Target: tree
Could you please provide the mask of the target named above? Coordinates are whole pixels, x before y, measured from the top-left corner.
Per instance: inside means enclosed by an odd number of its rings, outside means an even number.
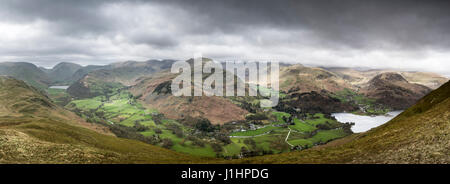
[[[216,139],[222,142],[226,145],[231,143],[232,142],[230,138],[225,134],[221,133],[217,133],[219,134],[216,134]]]
[[[96,111],[95,114],[96,116],[103,119],[104,117],[104,111],[98,110],[100,111]]]
[[[167,138],[166,138],[162,140],[162,147],[169,149],[174,145],[172,140]]]
[[[242,148],[241,146],[241,151],[240,152],[243,157],[247,157],[248,155],[249,151],[244,145]]]
[[[200,147],[205,147],[205,144],[202,140],[198,139],[194,139],[192,144],[195,145],[199,146]]]
[[[146,137],[142,135],[142,134],[138,132],[132,127],[127,127],[122,125],[112,124],[114,125],[109,125],[110,130],[118,137],[132,139],[138,140],[147,143],[152,144],[156,144],[160,139],[156,137]]]
[[[173,133],[179,138],[182,138],[183,136],[184,135],[182,130],[178,130]]]
[[[158,128],[155,128],[154,130],[156,134],[161,134],[162,132],[162,130]]]
[[[245,117],[247,121],[248,120],[267,120],[268,118],[264,113],[260,112],[257,113],[248,115]]]
[[[182,138],[184,134],[183,135],[183,130],[180,128],[181,127],[175,124],[169,124],[165,127],[168,129],[172,131],[172,133],[176,135],[177,137]]]
[[[212,143],[211,146],[213,148],[214,152],[219,153],[223,151],[223,149],[221,145],[216,143]]]
[[[199,119],[195,125],[195,128],[203,132],[210,132],[214,131],[214,127],[210,122],[208,119],[204,118],[199,118]]]
[[[224,158],[224,155],[221,153],[216,153],[216,158]]]
[[[164,115],[162,114],[158,114],[156,115],[155,115],[152,117],[154,122],[156,123],[154,124],[162,124],[162,120],[164,119]]]
[[[253,139],[249,138],[248,139],[244,139],[244,143],[252,147],[252,148],[256,148],[256,143]]]
[[[135,130],[140,132],[145,131],[149,129],[148,127],[143,125],[138,122],[135,122],[135,126],[134,124],[133,128],[137,129]]]

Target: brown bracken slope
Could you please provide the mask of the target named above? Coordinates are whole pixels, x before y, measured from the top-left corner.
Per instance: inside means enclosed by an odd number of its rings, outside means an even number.
[[[427,94],[432,90],[425,86],[408,82],[403,76],[397,73],[383,73],[376,76],[368,82],[367,86],[360,90],[364,94],[369,98],[376,99],[377,103],[383,104],[393,109],[398,110],[405,109],[413,105],[421,98]]]

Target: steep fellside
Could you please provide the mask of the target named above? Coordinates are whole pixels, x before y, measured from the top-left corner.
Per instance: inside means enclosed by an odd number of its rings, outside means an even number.
[[[46,73],[33,64],[24,62],[3,62],[5,63],[0,63],[0,75],[9,76],[11,76],[17,79],[25,81],[28,84],[40,89],[46,89],[51,82]]]
[[[298,152],[294,152],[278,155],[259,157],[235,161],[241,163],[343,163],[450,163],[450,82],[448,82],[436,90],[430,93],[423,98],[415,105],[404,112],[389,122],[379,127],[373,129],[365,133],[355,135],[332,142],[324,146],[317,148]]]
[[[332,97],[324,90],[319,92],[314,91],[302,93],[295,93],[289,94],[288,98],[283,99],[278,103],[277,109],[286,111],[285,108],[292,108],[297,109],[302,112],[315,114],[316,113],[323,113],[346,112],[352,112],[358,109],[358,108],[348,103],[341,102],[340,100]]]
[[[112,136],[108,129],[97,125],[85,122],[74,114],[55,105],[44,95],[40,93],[34,88],[29,86],[23,82],[9,77],[0,77],[0,163],[179,163],[202,162],[199,158],[181,154],[172,151],[133,140],[119,138]]]
[[[334,93],[340,92],[346,90],[357,90],[351,84],[341,77],[331,72],[321,68],[307,67],[299,64],[282,67],[280,70],[280,88],[288,94],[287,97],[281,100],[277,108],[279,110],[289,112],[289,109],[295,109],[300,112],[307,113],[324,113],[343,112],[345,111],[352,112],[358,109],[358,107],[347,102],[344,102],[334,97],[333,98]]]
[[[280,89],[287,92],[294,92],[301,93],[315,91],[320,91],[325,90],[331,92],[335,92],[344,90],[346,88],[354,88],[347,81],[333,73],[328,71],[321,68],[306,67],[299,64],[289,66],[280,68],[280,78],[279,76]]]
[[[386,105],[394,109],[405,109],[411,106],[416,103],[419,99],[431,91],[431,89],[427,87],[422,85],[409,83],[403,76],[397,73],[384,73],[376,76],[369,81],[368,85],[361,90],[361,92],[370,98],[376,99],[376,102],[382,104]]]
[[[53,84],[58,85],[66,85],[71,83],[72,75],[77,71],[83,67],[81,66],[73,63],[61,62],[53,67],[51,70],[46,70],[50,79],[51,79]]]
[[[174,119],[180,119],[187,116],[194,117],[201,117],[206,118],[214,124],[221,124],[232,121],[244,120],[245,116],[248,112],[232,102],[231,100],[220,96],[198,96],[194,97],[184,96],[173,96],[170,88],[172,80],[178,75],[176,74],[172,74],[167,71],[158,73],[151,77],[145,78],[141,78],[139,83],[131,88],[130,90],[135,96],[139,96],[147,107],[156,109],[162,113],[167,117]]]
[[[74,82],[79,80],[83,78],[84,76],[90,72],[97,70],[103,69],[107,69],[110,68],[110,65],[101,65],[103,66],[97,65],[90,65],[83,67],[79,69],[71,75],[70,81]]]

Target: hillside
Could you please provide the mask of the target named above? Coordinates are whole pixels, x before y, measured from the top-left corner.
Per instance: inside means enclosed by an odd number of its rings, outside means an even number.
[[[369,82],[373,78],[378,75],[384,73],[389,73],[394,72],[399,74],[403,76],[408,82],[423,85],[428,87],[432,89],[436,89],[449,80],[447,77],[442,76],[438,74],[427,72],[408,71],[384,70],[359,70],[351,68],[334,67],[323,67],[324,69],[334,73],[339,76],[351,83],[353,85],[359,87]]]
[[[236,163],[446,163],[450,161],[449,155],[450,105],[450,82],[422,98],[419,102],[388,123],[362,134],[355,134],[326,144],[300,151],[227,161],[190,156],[134,140],[118,138],[107,128],[99,124],[88,123],[76,115],[56,105],[46,96],[23,82],[10,77],[0,77],[0,150],[0,163],[199,163],[203,162]],[[152,121],[158,113],[153,112],[149,114],[135,103],[130,103],[130,98],[138,98],[147,106],[155,107],[164,114],[171,116],[170,112],[174,113],[209,118],[214,125],[232,119],[241,112],[243,116],[249,114],[231,99],[216,97],[201,97],[197,98],[181,97],[171,97],[167,83],[176,75],[165,72],[160,72],[148,77],[143,77],[137,80],[137,84],[130,89],[135,96],[117,95],[110,100],[98,99],[105,110],[104,117],[109,117],[109,111],[117,111],[115,105],[123,102],[133,108],[127,109],[127,113],[142,111],[144,116],[152,115]],[[289,150],[288,147],[276,147],[285,144],[284,140],[287,130],[273,125],[282,123],[289,114],[282,112],[270,111],[276,118],[270,125],[260,129],[243,132],[234,132],[230,135],[244,136],[248,134],[256,134],[272,129],[269,134],[255,138],[256,143],[266,149],[277,150]],[[193,139],[186,134],[190,128],[170,120],[164,120],[160,127],[167,126],[172,122],[178,125],[184,133],[183,138],[175,138],[173,150],[188,153],[198,151],[197,155],[215,154],[210,145],[201,148],[188,141],[183,144],[184,140]],[[331,140],[348,135],[334,130],[320,130],[309,139],[303,134],[295,133],[288,139],[292,144],[306,146]],[[291,93],[291,97],[303,102],[323,101],[316,99],[324,97],[329,105],[337,100],[322,93],[311,92],[309,93]],[[314,116],[321,120],[326,117],[322,114],[318,113],[304,120],[292,118],[293,122],[289,127],[297,131],[311,131],[314,127],[303,127],[297,125],[308,125],[320,122]],[[376,83],[389,81],[397,86],[411,86],[401,75],[389,73],[374,78],[372,82]],[[240,148],[248,143],[240,143],[246,139],[234,137],[228,145],[223,145],[223,150],[238,152]],[[124,124],[135,121],[137,117],[134,113],[129,120],[110,119]],[[330,126],[339,126],[331,120],[323,120]],[[166,127],[160,136],[169,134],[170,128]],[[234,126],[238,127],[244,124],[225,124],[224,127]],[[334,135],[325,141],[320,140],[326,135]],[[141,133],[145,135],[154,131],[148,130]],[[142,118],[141,124],[145,126],[146,120]],[[82,105],[82,100],[74,104]],[[85,104],[91,107],[95,104]],[[123,118],[125,114],[117,116]],[[279,139],[280,144],[276,144]]]
[[[34,88],[29,86],[23,82],[9,77],[0,77],[0,143],[0,163],[180,163],[201,162],[205,161],[198,158],[182,154],[138,141],[114,137],[108,129],[102,126],[86,122],[72,113],[52,103],[49,99]]]
[[[328,142],[351,134],[348,124],[341,123],[326,114],[318,113],[302,114],[288,113],[268,108],[261,108],[259,104],[262,97],[223,97],[219,96],[181,97],[173,96],[171,92],[171,82],[176,75],[165,70],[146,77],[142,77],[137,80],[137,84],[108,95],[100,95],[92,98],[78,99],[72,101],[64,107],[78,114],[90,122],[105,122],[113,126],[133,131],[145,137],[144,141],[180,152],[200,156],[225,158],[229,159],[242,157],[241,152],[245,157],[251,156],[271,154],[291,151],[291,145],[297,149],[303,149]],[[289,144],[286,143],[286,136],[290,129],[294,130],[288,138]],[[203,79],[210,74],[203,73]],[[123,135],[122,132],[118,132],[118,136]],[[261,89],[266,91],[271,90],[267,88]],[[205,58],[204,63],[209,60]],[[197,81],[192,83],[198,85]]]
[[[79,80],[83,78],[88,73],[96,70],[105,69],[109,68],[109,65],[99,66],[101,65],[90,65],[83,67],[79,69],[73,73],[71,78],[70,81],[74,82]]]
[[[403,76],[397,73],[383,73],[376,76],[368,82],[367,86],[361,89],[361,93],[365,94],[368,97],[376,100],[376,102],[387,106],[393,109],[398,110],[405,109],[415,104],[420,98],[429,93],[431,89],[425,86],[408,82]]]
[[[383,114],[391,110],[400,110],[408,108],[433,89],[434,89],[445,83],[448,79],[437,74],[422,72],[414,72],[383,70],[358,70],[350,68],[325,68],[307,67],[296,63],[295,65],[285,66],[280,69],[280,89],[289,95],[283,100],[279,108],[284,109],[294,108],[299,109],[305,112],[343,112],[343,111],[369,115]]]
[[[67,91],[71,95],[75,97],[84,98],[98,96],[98,95],[108,93],[108,91],[112,91],[116,90],[125,86],[130,86],[136,84],[136,80],[141,77],[151,75],[162,70],[169,69],[174,61],[172,60],[165,60],[161,61],[157,60],[150,60],[145,62],[127,61],[128,62],[115,63],[101,67],[95,67],[91,66],[89,69],[80,71],[82,70],[77,71],[74,76],[82,75],[83,71],[93,70],[86,74],[80,79],[70,86]]]
[[[235,161],[239,163],[287,163],[291,164],[296,163],[450,163],[450,82],[448,82],[436,90],[431,92],[423,98],[416,104],[389,122],[379,127],[373,129],[365,133],[355,135],[331,142],[326,145],[304,151],[287,153],[279,155],[264,156]]]
[[[170,118],[175,119],[179,119],[185,116],[208,118],[213,124],[221,124],[232,121],[245,120],[245,115],[249,113],[235,104],[234,104],[229,100],[223,97],[211,96],[187,97],[178,97],[174,96],[170,93],[170,89],[171,80],[176,76],[172,74],[162,74],[162,76],[157,76],[143,79],[141,82],[131,88],[131,92],[136,96],[140,96],[140,98],[147,107],[156,109]]]
[[[282,99],[277,107],[281,110],[288,111],[287,109],[291,108],[296,109],[300,109],[301,112],[306,113],[323,113],[348,112],[353,112],[359,109],[355,105],[342,101],[337,98],[332,97],[330,93],[323,90],[318,92],[314,91],[301,93],[292,93],[287,97]]]
[[[48,77],[46,73],[33,64],[24,62],[2,62],[4,63],[0,63],[0,75],[9,76],[11,76],[17,79],[25,81],[28,84],[40,89],[46,89],[51,82],[50,78]]]
[[[171,94],[170,88],[171,82],[177,75],[166,70],[158,73],[150,77],[144,77],[138,80],[139,81],[136,85],[131,87],[130,91],[136,96],[139,96],[140,98],[147,107],[156,109],[170,118],[175,119],[179,119],[187,116],[194,117],[201,117],[206,118],[214,124],[223,124],[227,122],[234,121],[244,120],[246,114],[248,114],[247,110],[240,107],[231,100],[227,98],[219,96],[209,96],[183,97],[185,96],[178,97]],[[185,61],[193,65],[193,59],[192,59]],[[204,57],[203,62],[212,61],[209,59]],[[202,73],[204,79],[209,75]],[[194,85],[200,85],[196,81]],[[226,81],[225,76],[223,81]]]
[[[353,88],[351,84],[339,76],[331,72],[321,68],[308,67],[298,64],[280,68],[280,78],[279,76],[280,89],[287,92],[293,92],[302,93],[306,92],[326,90],[326,91],[335,92],[344,90],[346,88]]]
[[[55,85],[65,85],[70,84],[73,74],[80,69],[83,68],[82,66],[77,64],[64,62],[61,62],[56,65],[51,69],[50,70],[46,70],[48,75],[51,80],[52,78],[52,83]]]

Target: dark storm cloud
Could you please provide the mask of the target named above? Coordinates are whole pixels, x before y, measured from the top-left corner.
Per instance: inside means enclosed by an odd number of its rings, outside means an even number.
[[[27,0],[4,0],[0,6],[0,10],[2,10],[6,16],[4,16],[3,20],[21,22],[29,22],[41,19],[54,23],[56,27],[52,27],[54,32],[60,32],[64,34],[70,34],[74,35],[79,34],[85,34],[107,32],[110,28],[110,22],[99,14],[99,8],[107,2],[112,3],[118,1],[112,0],[108,1],[104,0],[34,0],[31,1]]]
[[[377,47],[384,43],[408,48],[412,47],[435,46],[449,46],[450,16],[448,9],[450,5],[449,1],[402,1],[326,0],[305,1],[239,0],[216,1],[206,0],[162,0],[158,1],[127,1],[138,4],[155,3],[178,7],[172,11],[184,10],[190,13],[192,21],[202,21],[201,24],[190,22],[185,22],[179,27],[192,34],[207,34],[215,31],[238,34],[244,29],[262,29],[266,27],[274,27],[280,29],[302,29],[314,32],[317,37],[322,39],[324,45],[342,45],[354,47]],[[30,1],[20,0],[8,0],[2,3],[3,11],[9,12],[11,18],[21,21],[40,19],[48,20],[57,24],[56,31],[62,31],[66,34],[75,34],[104,33],[116,31],[111,21],[99,14],[99,9],[106,4],[124,1],[82,0],[73,1],[37,0]],[[162,45],[163,40],[149,37],[147,41],[155,40],[156,45]],[[174,45],[173,40],[168,40],[169,45]]]
[[[105,62],[141,58],[172,58],[183,59],[191,56],[195,52],[202,52],[212,57],[230,58],[237,57],[263,57],[290,58],[304,62],[318,62],[322,64],[348,64],[357,61],[363,66],[379,66],[376,61],[381,53],[385,59],[394,56],[399,60],[394,66],[400,66],[404,60],[415,59],[431,59],[437,63],[442,63],[450,47],[450,1],[444,1],[322,0],[228,0],[222,1],[206,0],[67,0],[3,0],[0,6],[0,26],[5,34],[0,36],[0,59],[23,58],[32,55],[36,58],[46,58],[41,63],[53,58],[68,58],[72,61],[92,62],[97,61]],[[429,50],[435,55],[440,57],[438,61],[429,54]],[[360,62],[362,56],[367,58],[368,62]],[[374,55],[363,55],[373,51]],[[14,34],[19,29],[20,35]]]
[[[55,23],[54,31],[69,35],[86,34],[104,34],[116,31],[113,20],[108,19],[101,15],[99,9],[106,4],[125,2],[140,4],[154,3],[175,7],[172,11],[184,10],[188,12],[192,22],[182,22],[179,28],[183,30],[188,34],[205,34],[216,32],[235,34],[252,29],[256,30],[271,27],[279,29],[299,29],[314,32],[315,36],[321,40],[321,45],[328,46],[348,46],[356,48],[375,47],[381,47],[385,44],[404,48],[427,47],[448,47],[450,43],[450,14],[448,10],[450,3],[446,1],[399,1],[329,0],[302,1],[242,0],[213,1],[209,0],[174,0],[136,1],[70,0],[35,0],[31,1],[19,0],[8,0],[2,3],[2,10],[8,13],[10,20],[27,21],[42,19]],[[136,43],[150,43],[154,42],[156,46],[165,46],[163,37],[150,36]],[[173,39],[167,39],[167,45],[176,45]],[[194,23],[194,21],[201,21],[201,23]],[[169,16],[173,13],[167,12]]]
[[[174,38],[168,35],[149,35],[145,34],[143,35],[135,35],[130,38],[133,43],[139,44],[143,44],[151,46],[162,49],[167,48],[173,47],[177,45],[178,43]]]
[[[404,48],[429,47],[450,47],[450,1],[387,1],[379,0],[375,1],[359,0],[323,0],[307,1],[295,0],[291,1],[237,0],[220,1],[200,0],[180,0],[178,1],[169,1],[172,5],[187,9],[194,14],[194,18],[201,18],[206,21],[203,29],[196,31],[209,30],[217,30],[225,32],[240,32],[243,28],[252,29],[264,29],[264,27],[273,27],[281,29],[300,29],[313,32],[321,40],[323,45],[334,46],[344,45],[356,48],[373,47],[381,47],[387,44]]]

